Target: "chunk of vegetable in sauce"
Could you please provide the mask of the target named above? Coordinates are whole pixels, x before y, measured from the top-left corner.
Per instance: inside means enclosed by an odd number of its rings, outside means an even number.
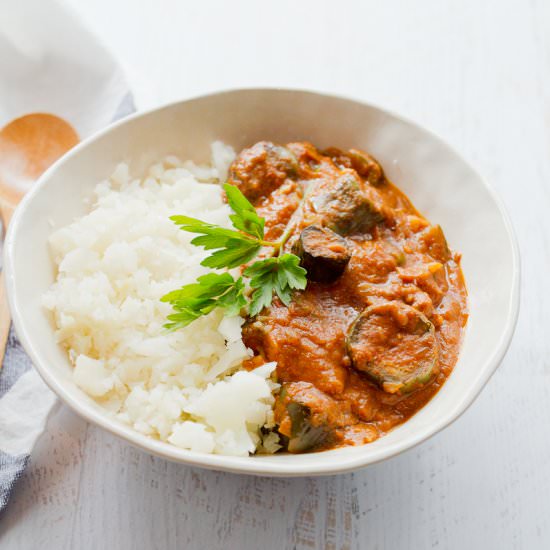
[[[323,425],[315,426],[311,420],[311,409],[304,405],[294,402],[290,402],[287,406],[287,410],[291,421],[292,429],[287,448],[289,452],[294,453],[304,452],[319,446],[327,439],[329,432],[327,426]]]
[[[350,157],[352,166],[362,178],[366,179],[370,184],[375,186],[383,184],[385,181],[384,173],[381,166],[373,157],[366,153],[356,149],[350,149],[348,153],[349,157]]]
[[[420,237],[428,252],[433,258],[442,263],[444,263],[451,258],[451,253],[442,229],[438,224],[434,226],[430,226],[421,233]]]
[[[357,149],[351,149],[348,151],[343,151],[337,148],[333,147],[324,151],[324,153],[331,157],[339,165],[354,169],[360,176],[370,184],[376,186],[383,184],[386,181],[382,167],[371,155]]]
[[[251,202],[255,204],[281,186],[287,178],[296,177],[298,169],[298,164],[294,155],[289,149],[266,141],[262,141],[249,148],[242,151],[231,165],[229,173],[229,183],[236,185]]]
[[[319,223],[324,226],[343,236],[367,231],[385,219],[383,215],[361,189],[361,184],[353,173],[347,172],[336,178],[330,189],[319,194],[313,194],[310,199],[313,209],[318,215]]]
[[[421,313],[411,306],[398,301],[392,301],[367,307],[357,318],[349,329],[347,340],[347,348],[354,368],[363,373],[383,390],[388,393],[407,394],[427,384],[432,380],[438,369],[438,346],[435,335],[434,325]]]
[[[317,449],[331,443],[335,436],[335,430],[347,421],[346,412],[340,410],[339,403],[310,384],[305,382],[297,382],[283,385],[277,401],[275,413],[279,426],[279,433],[289,452],[296,453]]]
[[[303,229],[292,250],[301,260],[301,266],[307,270],[307,278],[314,281],[328,283],[337,279],[343,272],[351,257],[351,253],[345,239],[330,229],[316,225],[312,225]]]

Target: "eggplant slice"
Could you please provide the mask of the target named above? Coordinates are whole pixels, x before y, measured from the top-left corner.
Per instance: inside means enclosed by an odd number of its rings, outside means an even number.
[[[452,256],[442,229],[438,224],[434,226],[430,226],[421,233],[420,238],[424,243],[430,254],[434,259],[442,263],[444,263],[450,260]]]
[[[329,156],[338,166],[348,168],[354,169],[363,180],[374,186],[380,186],[386,182],[385,176],[382,168],[378,161],[369,154],[357,149],[352,149],[345,151],[335,147],[331,147],[321,152],[325,155]]]
[[[372,185],[379,186],[385,182],[385,178],[383,170],[380,164],[370,155],[362,151],[355,149],[350,149],[347,153],[351,160],[352,167],[356,170],[359,175]]]
[[[310,383],[306,382],[292,382],[283,385],[275,406],[275,417],[279,425],[278,430],[282,442],[290,453],[298,453],[322,448],[334,441],[335,431],[338,427],[347,425],[350,421],[348,410],[342,410],[341,404],[319,390]]]
[[[339,176],[330,190],[311,197],[311,203],[321,225],[327,227],[342,236],[369,231],[377,224],[384,221],[384,216],[362,190],[361,185],[356,176],[349,171]]]
[[[438,356],[438,345],[433,324],[421,313],[413,307],[398,301],[389,301],[366,308],[354,321],[348,332],[346,346],[354,368],[363,373],[383,391],[393,394],[407,394],[427,385],[432,381],[439,369]]]
[[[335,281],[344,271],[351,257],[351,252],[345,239],[330,229],[316,225],[312,225],[303,229],[292,250],[301,260],[301,266],[306,269],[308,279],[319,282],[328,283]]]
[[[311,410],[308,406],[295,402],[290,402],[287,406],[287,411],[290,418],[292,429],[290,438],[288,440],[287,450],[292,453],[298,453],[317,448],[327,441],[330,435],[331,431],[326,425],[313,425],[311,418]]]

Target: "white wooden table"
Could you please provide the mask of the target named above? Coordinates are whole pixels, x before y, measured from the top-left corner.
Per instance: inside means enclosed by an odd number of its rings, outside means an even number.
[[[522,311],[516,335],[506,359],[475,404],[454,425],[424,444],[396,458],[356,473],[329,478],[280,480],[221,474],[180,466],[147,456],[80,420],[63,406],[53,417],[0,524],[1,549],[251,549],[264,548],[493,549],[550,549],[550,296],[546,289],[550,282],[550,3],[544,0],[398,1],[271,1],[96,0],[91,2],[70,1],[125,65],[141,107],[231,86],[287,86],[319,89],[363,98],[401,113],[436,131],[468,158],[493,183],[510,210],[520,242],[523,259]]]

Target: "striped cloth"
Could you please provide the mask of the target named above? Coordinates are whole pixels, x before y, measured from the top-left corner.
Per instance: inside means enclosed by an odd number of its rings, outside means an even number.
[[[30,458],[30,454],[36,441],[45,428],[48,416],[57,402],[55,395],[48,388],[34,369],[30,360],[23,349],[12,326],[10,332],[0,376],[0,515],[5,507],[16,483],[21,477]],[[135,110],[132,95],[127,91],[114,114],[113,121],[122,118]]]
[[[4,509],[15,484],[22,474],[29,460],[29,456],[35,442],[44,429],[47,418],[56,401],[54,394],[50,391],[33,368],[30,360],[22,348],[12,328],[10,332],[2,369],[0,373],[0,512]]]

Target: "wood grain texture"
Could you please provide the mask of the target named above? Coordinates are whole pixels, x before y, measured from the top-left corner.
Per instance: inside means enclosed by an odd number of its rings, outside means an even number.
[[[0,274],[0,369],[2,368],[11,322],[11,316],[7,300],[7,297],[3,270]],[[0,229],[1,234],[0,238],[3,240],[5,237],[5,233],[15,208],[12,204],[4,200],[4,197],[0,197],[0,222],[2,226]]]
[[[125,65],[142,107],[221,88],[257,85],[307,87],[360,97],[403,114],[442,135],[487,177],[507,205],[519,237],[523,263],[522,309],[516,335],[505,361],[472,407],[453,425],[424,444],[400,456],[354,474],[318,479],[270,479],[221,474],[180,466],[147,456],[80,420],[62,406],[52,418],[6,513],[0,520],[0,548],[10,550],[42,548],[191,549],[323,548],[338,549],[550,549],[550,297],[547,291],[550,262],[550,3],[543,0],[424,1],[294,1],[187,2],[162,0],[71,2]]]

